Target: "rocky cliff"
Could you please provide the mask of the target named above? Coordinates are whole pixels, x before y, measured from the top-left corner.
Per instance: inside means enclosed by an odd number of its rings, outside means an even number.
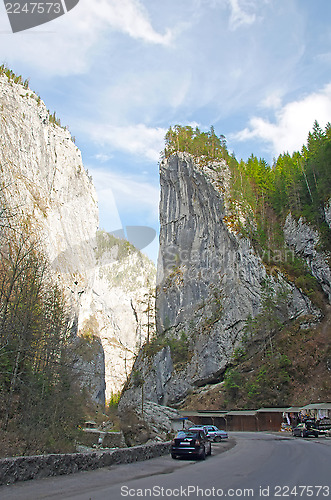
[[[4,197],[17,217],[28,222],[31,231],[38,235],[49,258],[54,274],[64,288],[71,309],[72,333],[88,340],[86,349],[78,348],[76,366],[97,402],[103,403],[105,396],[105,377],[107,382],[106,393],[107,398],[122,387],[130,370],[137,347],[144,339],[146,332],[144,312],[146,296],[155,279],[154,265],[126,242],[99,232],[97,196],[91,179],[83,166],[81,155],[68,130],[60,126],[54,115],[50,115],[44,103],[27,85],[1,73],[0,78],[0,129],[1,139],[0,162],[1,189]],[[90,346],[89,341],[94,335],[101,340]],[[125,275],[125,280],[118,278]]]
[[[142,390],[145,399],[161,404],[176,404],[199,387],[215,382],[220,382],[227,367],[232,363],[235,354],[248,330],[246,326],[256,318],[263,316],[266,328],[274,323],[280,325],[305,316],[311,322],[317,321],[321,313],[301,291],[276,270],[270,273],[253,247],[250,240],[237,230],[238,222],[243,226],[250,213],[231,200],[231,173],[225,161],[209,162],[198,160],[186,153],[176,153],[163,160],[160,165],[161,198],[160,207],[160,256],[158,264],[158,278],[156,308],[157,314],[157,337],[140,354],[134,368],[133,374],[121,401],[120,408],[140,405]]]
[[[331,302],[331,271],[329,265],[327,253],[318,248],[321,242],[321,237],[318,231],[306,222],[302,217],[297,221],[290,213],[286,219],[284,226],[284,233],[286,241],[290,247],[292,247],[297,254],[304,258],[313,275],[317,279],[328,298],[329,302]],[[325,218],[330,227],[330,205],[326,203],[325,214]]]

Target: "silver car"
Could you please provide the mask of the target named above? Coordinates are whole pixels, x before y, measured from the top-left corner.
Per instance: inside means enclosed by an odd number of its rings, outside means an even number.
[[[190,428],[191,429],[204,429],[207,434],[209,438],[215,442],[219,442],[223,439],[227,439],[228,438],[228,434],[226,431],[218,429],[216,426],[212,425],[203,425],[199,426],[197,425]]]

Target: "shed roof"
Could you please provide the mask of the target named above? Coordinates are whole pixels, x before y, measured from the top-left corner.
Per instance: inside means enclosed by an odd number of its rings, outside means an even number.
[[[283,407],[281,408],[261,408],[257,410],[255,410],[259,413],[264,413],[262,412],[269,413],[283,413],[287,411],[287,407]]]
[[[309,404],[305,406],[301,407],[301,409],[309,410],[312,409],[331,409],[331,404],[330,402],[326,402],[324,403],[315,403]]]
[[[225,411],[208,411],[206,410],[202,412],[203,411],[199,411],[187,410],[189,411],[180,410],[180,412],[179,413],[186,416],[187,417],[197,416],[200,417],[222,417],[228,413]]]
[[[232,410],[234,411],[230,411],[225,415],[228,416],[255,416],[256,414],[256,410]]]

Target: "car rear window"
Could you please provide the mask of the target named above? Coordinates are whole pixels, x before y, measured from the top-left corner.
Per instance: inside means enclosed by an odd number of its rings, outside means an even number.
[[[190,437],[194,437],[194,438],[199,436],[199,432],[197,431],[189,431],[191,432],[186,432],[184,436],[184,434],[179,437],[181,438]]]

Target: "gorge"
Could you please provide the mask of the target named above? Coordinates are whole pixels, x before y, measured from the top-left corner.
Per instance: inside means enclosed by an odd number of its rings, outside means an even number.
[[[122,426],[129,444],[169,438],[172,419],[178,417],[177,408],[216,409],[302,403],[308,398],[330,400],[331,339],[330,323],[331,274],[330,269],[330,186],[327,181],[330,169],[330,128],[320,133],[316,126],[310,142],[315,146],[294,161],[284,156],[271,168],[252,156],[247,162],[238,162],[227,150],[224,141],[216,136],[213,129],[208,134],[178,126],[167,133],[165,150],[160,163],[160,249],[157,273],[153,263],[130,243],[100,229],[96,191],[72,137],[29,86],[3,67],[0,73],[0,122],[1,144],[0,157],[2,230],[9,223],[5,216],[7,210],[26,232],[37,237],[50,266],[52,280],[63,292],[67,305],[68,335],[73,341],[71,364],[79,377],[81,390],[101,407],[122,390],[118,410]],[[13,343],[18,354],[14,360],[11,353],[0,363],[12,363],[9,376],[2,381],[12,403],[21,362],[21,337],[13,329]],[[3,292],[0,313],[5,317],[9,301]],[[5,238],[2,242],[2,259],[8,258],[8,245]],[[35,383],[41,395],[45,389],[38,372]],[[29,359],[23,367],[29,375],[36,368]],[[33,328],[26,328],[32,347],[36,345]],[[2,349],[7,350],[7,331],[2,331]],[[306,163],[307,173],[300,165],[299,160]],[[322,152],[319,158],[315,141]],[[155,328],[153,318],[155,293]]]
[[[301,218],[299,222],[290,212],[283,223],[281,243],[268,248],[259,246],[256,235],[259,229],[258,213],[243,195],[243,191],[235,193],[234,182],[238,167],[230,167],[231,159],[222,152],[223,158],[210,158],[192,153],[189,149],[190,141],[186,136],[195,132],[179,127],[173,143],[176,151],[170,151],[160,163],[161,200],[160,205],[160,258],[158,264],[156,305],[157,336],[141,350],[120,402],[121,415],[124,420],[128,408],[141,408],[143,396],[145,408],[149,403],[196,409],[223,409],[227,407],[255,407],[261,397],[261,406],[291,404],[304,396],[295,393],[294,387],[299,383],[294,361],[287,356],[291,352],[278,345],[278,341],[296,325],[298,349],[303,350],[302,336],[319,338],[321,328],[324,333],[324,344],[316,363],[324,374],[324,388],[317,386],[312,392],[312,398],[331,397],[328,370],[330,358],[329,290],[330,282],[329,250],[321,250],[319,232]],[[301,258],[307,263],[299,271],[305,276],[313,274],[316,294],[303,285],[306,278],[295,278],[294,270]],[[177,145],[181,139],[186,142],[182,149]],[[301,378],[306,386],[306,376],[303,372]],[[270,229],[269,241],[275,241]],[[269,380],[273,371],[279,375]],[[327,215],[328,201],[324,208]]]

